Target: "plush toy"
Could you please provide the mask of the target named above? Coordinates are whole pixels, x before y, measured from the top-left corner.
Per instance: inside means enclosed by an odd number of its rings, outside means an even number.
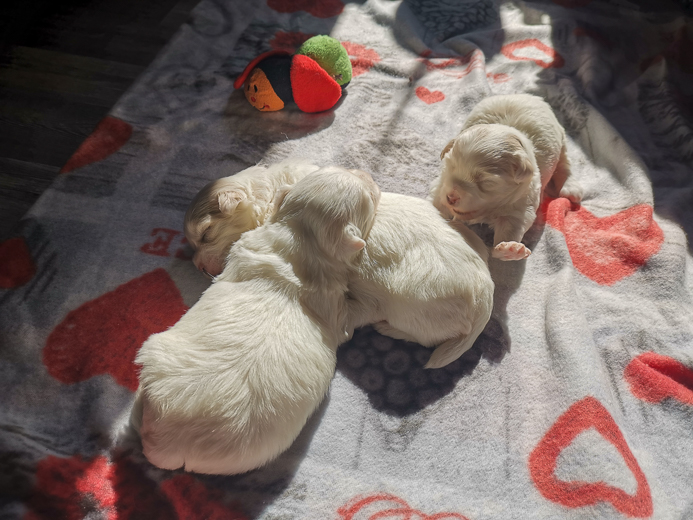
[[[341,97],[342,91],[350,81],[352,76],[352,67],[346,50],[337,39],[325,35],[310,37],[293,55],[283,51],[270,51],[259,56],[252,61],[234,83],[236,89],[243,87],[245,96],[249,103],[260,111],[277,111],[283,109],[287,103],[294,101],[300,110],[311,113],[324,111],[333,107]]]

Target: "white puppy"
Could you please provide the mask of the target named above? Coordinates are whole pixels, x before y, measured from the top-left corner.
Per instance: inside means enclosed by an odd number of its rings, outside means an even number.
[[[253,166],[234,175],[212,181],[200,190],[189,206],[184,219],[185,236],[190,244],[196,251],[193,260],[196,267],[209,275],[216,276],[222,271],[224,260],[232,244],[238,240],[243,232],[260,226],[271,215],[275,193],[283,186],[292,185],[307,175],[320,168],[306,160],[298,159],[289,159],[269,166],[261,165]]]
[[[553,196],[567,197],[575,203],[582,199],[582,190],[571,176],[564,130],[556,118],[550,106],[539,97],[525,94],[492,96],[483,100],[473,109],[458,136],[449,142],[440,155],[444,162],[441,175],[431,184],[431,196],[433,203],[445,217],[472,223],[487,223],[494,228],[494,247],[491,255],[502,260],[522,260],[532,252],[519,242],[535,220],[544,187]]]
[[[382,193],[375,221],[369,235],[368,245],[349,278],[349,310],[350,326],[355,328],[371,323],[382,334],[436,348],[427,363],[426,368],[439,368],[455,360],[471,347],[488,322],[492,311],[494,286],[487,265],[488,251],[481,239],[459,222],[448,224],[434,207],[426,200],[390,193]]]
[[[278,194],[276,213],[262,226],[244,234],[231,249],[224,270],[196,304],[170,330],[149,337],[135,359],[141,367],[138,401],[133,410],[134,425],[139,423],[144,455],[155,465],[169,470],[183,467],[189,471],[214,474],[237,474],[262,466],[288,448],[325,395],[334,372],[336,347],[348,338],[345,297],[348,267],[365,245],[364,238],[371,227],[380,193],[372,178],[364,172],[333,167],[322,169]]]

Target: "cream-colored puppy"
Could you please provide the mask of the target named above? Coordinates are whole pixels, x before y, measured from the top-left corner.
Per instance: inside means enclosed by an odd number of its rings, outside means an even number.
[[[470,223],[487,223],[494,228],[494,245],[492,256],[504,260],[522,260],[532,252],[520,242],[535,220],[544,188],[553,196],[567,197],[575,203],[582,199],[582,190],[571,175],[567,154],[565,133],[549,105],[538,97],[525,94],[492,96],[483,100],[473,109],[458,136],[449,142],[441,153],[443,164],[442,173],[431,185],[431,196],[433,203],[445,217]]]
[[[267,220],[274,208],[273,201],[278,190],[285,185],[291,185],[320,168],[304,159],[289,159],[272,165],[257,165],[230,176],[212,181],[200,190],[189,206],[184,219],[185,236],[192,247],[196,250],[193,261],[198,269],[212,276],[218,275],[223,269],[223,263],[232,244],[238,240],[243,232],[258,227]]]
[[[195,305],[170,330],[151,336],[143,345],[135,360],[141,367],[138,401],[133,410],[133,425],[139,425],[144,455],[156,466],[167,469],[184,468],[189,471],[214,474],[237,474],[262,466],[288,448],[325,395],[334,372],[336,347],[350,336],[346,314],[347,269],[365,245],[364,239],[371,228],[380,192],[370,176],[363,172],[332,167],[315,172],[279,194],[276,213],[262,226],[244,234],[231,249],[223,271]]]
[[[428,201],[391,193],[382,193],[375,221],[369,235],[367,248],[352,270],[349,280],[349,307],[350,329],[372,323],[381,334],[435,348],[427,364],[426,368],[439,368],[455,360],[471,347],[488,322],[492,311],[494,286],[487,266],[488,250],[482,241],[461,222],[452,222],[450,226]]]
[[[440,346],[433,354],[426,367],[435,368],[451,363],[471,347],[489,319],[492,304],[493,286],[486,263],[488,252],[482,241],[461,222],[450,223],[459,231],[454,232],[428,201],[384,192],[371,234],[376,240],[369,239],[369,247],[362,264],[350,277],[350,324],[350,329],[372,323],[383,335],[410,340],[429,347]],[[207,262],[222,266],[229,249],[240,234],[255,227],[255,220],[238,216],[233,235],[224,231],[224,221],[220,219],[214,248],[207,251]],[[259,207],[258,212],[269,215],[272,209]],[[237,214],[246,209],[246,205],[236,209]],[[195,201],[188,211],[195,211]]]

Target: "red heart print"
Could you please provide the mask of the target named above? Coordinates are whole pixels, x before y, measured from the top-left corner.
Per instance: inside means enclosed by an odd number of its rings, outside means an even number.
[[[67,173],[73,170],[104,159],[116,152],[129,141],[133,131],[132,126],[126,122],[114,117],[108,116],[101,120],[93,132],[84,141],[68,161],[61,169],[59,173]]]
[[[278,50],[292,53],[302,45],[307,40],[316,35],[314,34],[309,34],[298,31],[297,32],[281,31],[282,30],[276,32],[273,38],[268,42],[273,50]]]
[[[100,374],[110,374],[117,383],[133,391],[137,390],[138,378],[134,359],[143,342],[152,334],[164,331],[176,323],[187,309],[176,286],[164,269],[157,269],[138,278],[134,279],[70,312],[48,337],[43,353],[43,362],[52,376],[67,385],[83,381]]]
[[[598,218],[581,206],[576,210],[571,209],[571,202],[563,197],[549,202],[546,217],[547,222],[553,227],[563,233],[574,266],[581,273],[601,285],[611,285],[624,278],[633,274],[637,269],[646,264],[650,257],[659,251],[664,240],[664,235],[660,227],[653,219],[653,208],[646,204],[641,204],[607,217]]]
[[[429,515],[412,508],[403,499],[387,493],[381,493],[365,497],[361,496],[356,497],[340,508],[337,512],[341,520],[384,520],[388,519],[397,520],[405,519],[410,520],[469,520],[459,513],[449,512],[438,513]]]
[[[668,397],[673,398],[685,404],[693,405],[693,370],[672,358],[652,352],[647,352],[638,356],[629,363],[624,371],[624,376],[630,387],[631,392],[639,399],[652,403],[658,403]]]
[[[26,283],[32,279],[36,272],[36,267],[26,243],[22,237],[15,237],[0,243],[0,288],[7,289],[18,287]]]
[[[227,504],[223,502],[223,495],[219,490],[207,487],[199,481],[190,475],[177,475],[161,484],[161,488],[176,510],[177,518],[184,519],[225,520],[248,520],[235,504]]]
[[[646,478],[629,448],[620,430],[609,413],[599,401],[593,397],[589,396],[571,405],[555,422],[530,454],[529,467],[531,477],[539,492],[547,499],[571,508],[593,505],[601,501],[609,502],[620,512],[631,517],[644,518],[652,515],[653,507],[650,489]],[[603,482],[561,481],[556,478],[555,473],[558,458],[563,450],[581,433],[592,427],[617,449],[637,482],[637,490],[635,495],[630,495],[621,489],[608,485]]]
[[[381,60],[381,58],[377,52],[372,49],[359,44],[346,41],[342,41],[341,43],[348,53],[352,66],[352,77],[356,77],[365,73]]]
[[[300,11],[305,11],[318,18],[330,18],[338,15],[343,11],[344,5],[340,0],[268,0],[267,5],[272,9],[281,13],[294,13]]]
[[[425,102],[427,104],[431,104],[439,102],[445,100],[445,95],[440,91],[431,91],[425,87],[421,86],[416,88],[415,92],[418,98]]]
[[[102,455],[85,459],[78,455],[67,458],[49,456],[39,461],[36,467],[35,482],[26,502],[27,510],[23,520],[37,520],[49,518],[79,519],[92,516],[91,513],[97,513],[99,517],[109,520],[137,518],[146,518],[152,520],[168,520],[172,518],[221,518],[209,515],[210,507],[197,509],[198,515],[192,515],[187,511],[183,511],[169,493],[169,482],[183,476],[177,476],[159,486],[145,474],[144,468],[121,454],[110,459]],[[187,486],[196,492],[198,503],[210,497],[203,494],[199,484],[195,487]],[[235,516],[227,509],[227,520],[246,520],[241,516]]]
[[[532,61],[543,68],[561,68],[565,63],[563,57],[552,48],[537,39],[532,38],[509,43],[501,47],[501,53],[509,59],[516,61]],[[517,50],[535,48],[545,54],[550,61],[547,61],[527,56],[519,56],[515,54]]]

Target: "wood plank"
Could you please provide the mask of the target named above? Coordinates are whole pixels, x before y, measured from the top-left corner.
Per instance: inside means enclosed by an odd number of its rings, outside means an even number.
[[[98,123],[109,112],[106,107],[83,103],[73,100],[67,100],[64,95],[54,92],[33,92],[22,89],[3,88],[0,92],[0,121],[26,126],[35,125],[80,136],[84,138],[91,133]]]
[[[62,167],[69,158],[83,141],[82,136],[31,125],[27,126],[0,120],[0,157],[2,157],[53,166]]]
[[[21,219],[29,210],[35,201],[30,202],[17,200],[12,197],[7,197],[0,194],[0,208],[2,208],[0,212],[0,242],[11,237],[18,224]]]
[[[115,86],[126,88],[144,71],[145,67],[126,63],[65,53],[52,50],[17,46],[10,50],[7,56],[3,58],[2,66],[10,69],[25,70],[31,71],[36,70],[47,73],[52,73],[70,77],[85,79],[110,81]]]
[[[34,70],[0,68],[0,87],[18,89],[37,92],[58,92],[64,95],[66,100],[110,108],[119,98],[125,89],[114,86],[110,81],[75,78],[59,74]]]

